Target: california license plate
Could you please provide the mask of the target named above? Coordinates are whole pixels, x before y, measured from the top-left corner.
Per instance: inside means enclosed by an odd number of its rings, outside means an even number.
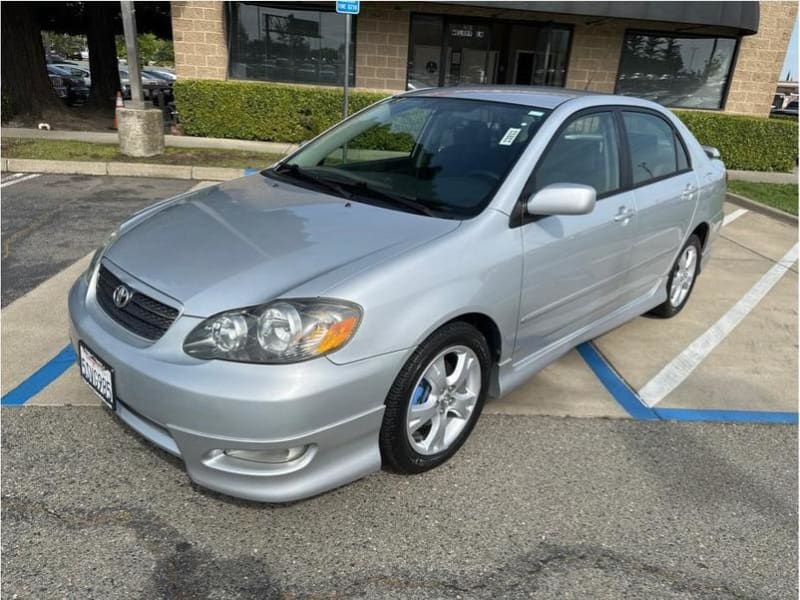
[[[103,401],[110,409],[114,410],[115,404],[115,400],[113,382],[113,369],[98,357],[81,342],[79,346],[80,372],[83,379],[100,397]]]

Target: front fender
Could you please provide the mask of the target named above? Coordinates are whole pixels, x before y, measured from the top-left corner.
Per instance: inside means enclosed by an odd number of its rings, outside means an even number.
[[[442,324],[468,313],[484,314],[493,320],[500,332],[501,344],[501,361],[512,355],[519,314],[519,299],[522,268],[521,230],[508,228],[508,216],[491,209],[477,218],[467,222],[450,234],[365,271],[327,291],[326,295],[354,301],[364,308],[363,319],[352,341],[329,357],[335,363],[346,363],[401,350],[411,351]]]

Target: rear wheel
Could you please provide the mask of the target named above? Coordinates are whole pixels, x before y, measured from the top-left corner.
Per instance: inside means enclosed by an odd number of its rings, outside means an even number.
[[[482,409],[486,394],[491,363],[489,347],[483,335],[471,325],[459,321],[443,326],[417,348],[404,366],[387,395],[383,424],[380,435],[380,450],[385,467],[403,473],[417,473],[431,469],[443,463],[456,453],[471,432]]]
[[[678,256],[669,277],[667,284],[667,290],[668,296],[665,302],[651,311],[653,315],[664,318],[670,318],[678,314],[687,303],[693,289],[699,269],[701,253],[701,243],[699,237],[693,233],[687,241]]]

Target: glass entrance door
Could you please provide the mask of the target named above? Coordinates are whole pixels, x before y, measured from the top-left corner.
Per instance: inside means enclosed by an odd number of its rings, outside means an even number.
[[[525,23],[465,17],[418,14],[411,14],[407,89],[443,86],[495,84],[510,84],[564,86],[571,31],[570,27],[556,24]]]
[[[445,64],[445,78],[444,85],[449,86],[472,84],[482,84],[493,83],[496,64],[496,53],[491,53],[489,49],[490,35],[490,27],[486,24],[452,22],[447,25],[447,48]]]

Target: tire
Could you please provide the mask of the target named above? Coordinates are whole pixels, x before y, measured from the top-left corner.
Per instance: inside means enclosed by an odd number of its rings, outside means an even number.
[[[702,247],[699,237],[693,233],[681,250],[671,270],[667,283],[667,298],[664,303],[652,310],[649,314],[662,318],[671,318],[677,315],[685,306],[690,298],[699,273],[699,267],[702,254]],[[679,295],[678,301],[674,302],[673,287],[676,277],[683,277],[685,291]],[[690,279],[686,270],[681,269],[687,253],[692,253],[692,247],[694,259],[690,268],[691,272]]]
[[[453,322],[442,327],[429,336],[414,352],[400,371],[387,396],[380,436],[380,450],[384,468],[403,474],[421,473],[441,465],[454,455],[468,437],[481,413],[488,389],[492,363],[490,349],[484,336],[472,325],[462,322]],[[457,382],[456,369],[459,364],[464,365],[458,373],[465,373],[463,387],[450,385],[450,381]],[[435,414],[412,434],[411,429],[432,410]],[[469,411],[466,398],[475,395],[473,407]],[[440,375],[438,365],[446,365],[445,375]],[[476,384],[475,369],[479,369],[480,379]],[[418,410],[418,418],[414,418],[413,410]],[[436,443],[440,432],[441,443]],[[439,429],[434,430],[438,422]]]

